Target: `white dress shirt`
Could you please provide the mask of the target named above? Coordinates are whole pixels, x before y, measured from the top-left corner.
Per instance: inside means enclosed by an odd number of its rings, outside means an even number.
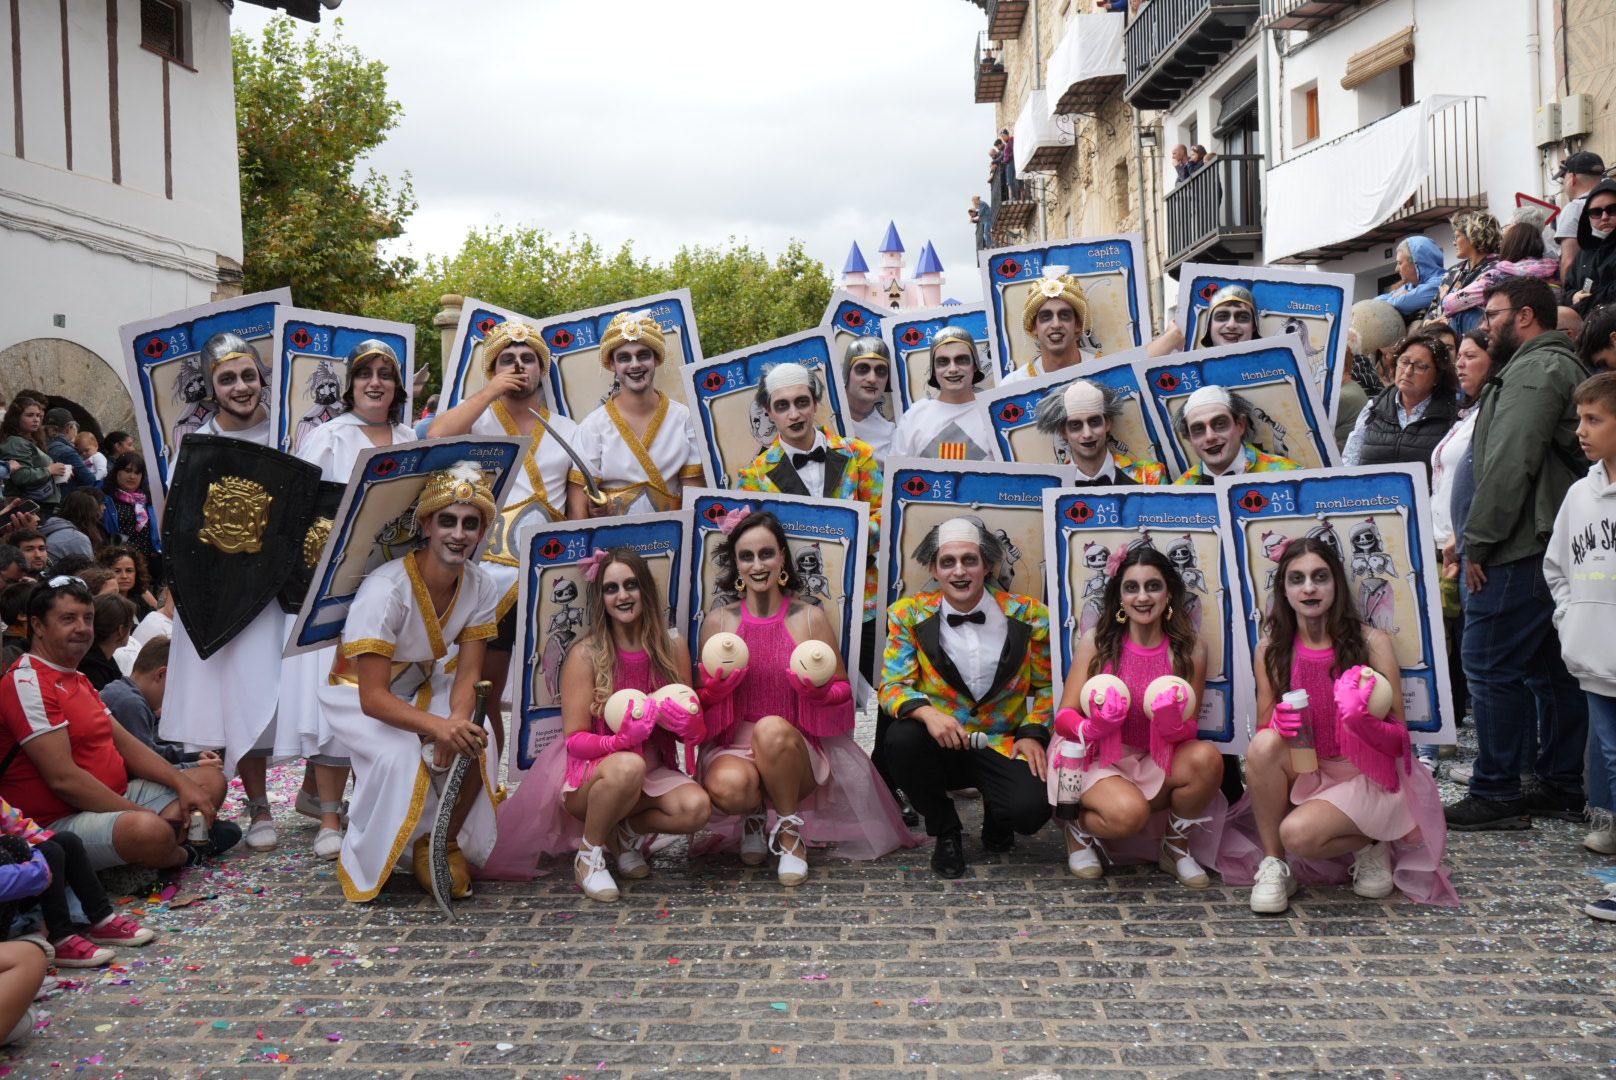
[[[1085,474],[1081,466],[1077,464],[1076,459],[1071,459],[1071,464],[1075,471],[1080,482],[1091,482],[1102,479],[1109,481],[1114,481],[1116,476],[1115,460],[1107,449],[1104,465],[1095,475],[1091,476]]]
[[[977,605],[968,611],[961,612],[954,608],[945,596],[939,608],[939,617],[943,620],[940,637],[942,648],[958,670],[973,698],[980,702],[991,689],[1008,634],[1008,622],[991,592],[985,591]],[[957,626],[949,625],[948,614],[968,615],[979,611],[987,617],[982,624],[964,623]]]
[[[808,462],[799,468],[793,464],[793,455],[804,452],[795,449],[782,440],[781,445],[785,462],[795,470],[809,495],[818,497],[823,494],[825,467],[822,462]],[[816,430],[815,440],[809,451],[819,448],[826,448],[828,454],[828,444],[823,431]]]

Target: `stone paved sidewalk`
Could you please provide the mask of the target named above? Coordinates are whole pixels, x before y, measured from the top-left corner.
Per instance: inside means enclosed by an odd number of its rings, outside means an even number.
[[[1578,827],[1549,822],[1523,833],[1454,835],[1449,853],[1464,906],[1455,911],[1357,899],[1347,888],[1302,891],[1286,917],[1252,917],[1242,889],[1184,890],[1153,869],[1116,870],[1097,885],[1070,878],[1052,828],[1005,856],[987,857],[970,837],[971,873],[956,884],[936,880],[921,849],[862,866],[818,858],[811,882],[788,892],[765,870],[662,854],[649,881],[629,885],[618,905],[589,904],[561,866],[532,884],[482,884],[451,927],[406,875],[368,907],[345,906],[330,866],[304,855],[314,828],[285,810],[294,777],[277,778],[284,847],[270,856],[240,856],[186,882],[216,896],[182,909],[136,901],[163,938],[48,1002],[48,1025],[22,1050],[0,1053],[0,1075],[11,1077],[577,1077],[704,1076],[804,1078],[1143,1076],[1147,1077],[1616,1078],[1616,930],[1579,912],[1614,862],[1582,851]]]

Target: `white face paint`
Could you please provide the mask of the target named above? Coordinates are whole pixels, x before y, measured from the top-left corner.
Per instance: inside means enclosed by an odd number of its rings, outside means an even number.
[[[944,542],[939,548],[931,568],[933,577],[938,581],[948,602],[959,611],[969,611],[979,603],[985,590],[988,568],[979,546],[968,540]]]
[[[476,507],[466,504],[452,504],[434,513],[421,523],[421,531],[426,543],[428,557],[451,569],[459,569],[469,561],[481,540],[484,532],[484,524],[481,512]]]

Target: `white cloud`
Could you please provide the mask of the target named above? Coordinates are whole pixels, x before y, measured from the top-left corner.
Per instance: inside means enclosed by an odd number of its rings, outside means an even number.
[[[453,252],[469,228],[501,223],[537,225],[557,234],[587,233],[610,247],[631,240],[639,252],[661,259],[685,244],[721,244],[733,235],[777,254],[795,236],[835,275],[854,239],[872,263],[888,218],[895,220],[913,261],[927,240],[933,241],[946,268],[945,294],[968,300],[981,296],[967,207],[972,192],[986,194],[986,154],[994,119],[988,106],[974,105],[970,63],[982,12],[963,0],[823,0],[810,4],[701,0],[673,4],[628,0],[608,4],[485,0],[448,5],[432,0],[346,0],[341,9],[345,38],[368,57],[387,63],[390,94],[403,104],[404,117],[371,163],[388,176],[411,172],[420,205],[404,240],[416,254]],[[271,13],[238,3],[234,25],[254,35]]]

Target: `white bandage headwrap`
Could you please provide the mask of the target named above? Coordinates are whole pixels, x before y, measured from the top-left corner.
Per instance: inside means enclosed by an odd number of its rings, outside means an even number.
[[[800,364],[789,362],[776,365],[764,376],[764,386],[767,393],[771,396],[781,390],[793,386],[812,386],[813,382],[809,369]]]
[[[938,526],[938,548],[952,542],[969,542],[980,547],[982,542],[981,531],[976,522],[964,517],[956,517],[947,520]]]
[[[1183,410],[1184,417],[1187,422],[1194,411],[1203,407],[1218,406],[1233,412],[1232,398],[1227,390],[1220,386],[1211,385],[1202,387],[1191,394]]]
[[[1095,384],[1085,379],[1078,379],[1067,386],[1063,395],[1063,405],[1067,418],[1105,412],[1106,402],[1104,392]]]

